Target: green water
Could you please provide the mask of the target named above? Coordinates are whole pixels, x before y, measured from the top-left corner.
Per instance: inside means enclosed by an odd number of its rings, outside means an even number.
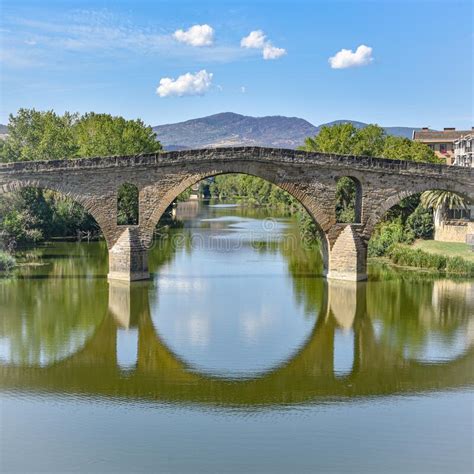
[[[370,267],[370,280],[361,284],[325,281],[318,249],[303,246],[293,219],[236,207],[192,205],[181,210],[183,226],[158,239],[150,253],[151,281],[128,285],[107,282],[107,252],[103,243],[55,243],[28,252],[24,257],[35,265],[21,266],[14,277],[0,279],[0,467],[3,472],[159,472],[187,473],[368,472],[471,472],[473,467],[474,282],[450,280],[419,273],[402,273],[378,266]]]

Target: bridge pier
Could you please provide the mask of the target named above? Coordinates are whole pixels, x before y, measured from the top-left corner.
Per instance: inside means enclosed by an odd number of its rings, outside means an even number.
[[[139,228],[135,227],[127,227],[123,232],[117,241],[109,250],[109,270],[108,279],[113,280],[132,281],[145,280],[149,278],[148,263],[148,250],[143,244],[139,236]]]
[[[358,235],[353,225],[348,224],[339,235],[329,251],[329,266],[327,275],[327,279],[355,281],[367,280],[367,245]]]

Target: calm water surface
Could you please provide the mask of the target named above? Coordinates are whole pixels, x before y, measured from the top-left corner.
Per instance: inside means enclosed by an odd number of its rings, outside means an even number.
[[[456,473],[473,472],[474,282],[459,281],[371,266],[369,283],[339,283],[323,280],[319,251],[303,246],[294,221],[232,206],[188,205],[179,210],[183,225],[157,240],[149,258],[153,280],[129,285],[107,282],[107,252],[103,243],[58,243],[27,252],[36,265],[22,266],[15,278],[0,279],[0,469],[4,472],[145,472],[202,473],[251,472],[259,473],[370,472]]]

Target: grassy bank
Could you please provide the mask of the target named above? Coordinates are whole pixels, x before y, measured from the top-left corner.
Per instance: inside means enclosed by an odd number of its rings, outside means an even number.
[[[387,255],[393,263],[401,266],[414,267],[457,275],[463,276],[474,277],[474,261],[470,261],[458,256],[451,256],[425,251],[420,248],[412,247],[402,244],[395,244],[389,250]]]
[[[470,246],[464,243],[450,242],[442,242],[431,240],[418,240],[414,243],[413,247],[424,251],[431,254],[436,254],[443,255],[449,257],[460,257],[466,260],[474,263],[474,252],[472,251]]]

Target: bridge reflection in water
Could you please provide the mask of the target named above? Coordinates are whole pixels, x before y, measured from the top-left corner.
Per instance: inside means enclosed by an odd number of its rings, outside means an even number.
[[[241,379],[232,379],[200,373],[187,362],[171,351],[160,337],[159,328],[154,326],[150,313],[148,282],[131,284],[116,282],[109,284],[108,312],[94,334],[80,351],[47,367],[27,367],[5,363],[0,368],[0,388],[10,390],[27,390],[68,393],[79,395],[121,397],[125,399],[147,399],[172,403],[194,403],[218,406],[258,407],[309,402],[324,402],[331,399],[371,397],[446,389],[471,385],[474,381],[474,350],[470,342],[453,360],[431,363],[424,363],[410,358],[397,346],[378,336],[367,298],[367,283],[345,282],[327,282],[320,278],[317,284],[321,286],[318,318],[308,339],[291,359],[257,376]],[[344,374],[335,370],[335,336],[338,330],[350,331],[353,336],[353,361]],[[136,352],[128,355],[128,367],[121,363],[119,353],[120,338],[127,334],[136,340]],[[444,296],[452,297],[452,291],[443,292],[449,282],[434,282],[433,303],[442,309]]]

